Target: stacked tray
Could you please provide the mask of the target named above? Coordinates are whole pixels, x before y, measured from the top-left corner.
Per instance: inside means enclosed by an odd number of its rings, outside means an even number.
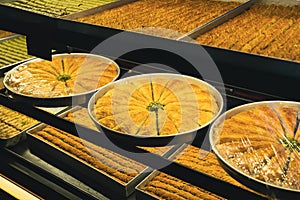
[[[89,8],[97,4],[92,3],[64,2],[67,6],[60,6],[60,2],[56,4],[49,2],[23,0],[24,2],[19,1],[10,3],[6,5],[28,10],[46,15],[67,19],[71,19],[82,22],[126,30],[131,30],[147,34],[176,39],[200,26],[209,24],[213,21],[223,19],[226,14],[240,7],[239,11],[247,9],[254,1],[240,0],[227,0],[211,1],[207,0],[195,1],[187,0],[174,2],[173,0],[163,1],[158,2],[151,0],[121,0],[112,2],[111,0],[98,2],[99,7]],[[5,40],[1,43],[3,47],[0,56],[4,58],[0,63],[1,68],[31,57],[27,55],[25,37],[19,36],[9,40]],[[16,50],[11,50],[11,43],[14,46],[19,46],[18,54],[15,54]],[[231,16],[238,15],[235,11]],[[148,9],[147,13],[144,9]],[[106,3],[108,4],[102,5],[100,5]]]
[[[136,187],[136,193],[137,199],[183,199],[187,198],[202,199],[225,199],[225,196],[219,194],[228,194],[228,191],[224,191],[224,189],[216,187],[209,191],[204,189],[185,182],[177,178],[163,173],[158,171],[154,171],[146,178]],[[211,152],[193,146],[184,144],[172,155],[168,158],[174,161],[190,168],[201,172],[209,175],[217,179],[221,180],[238,187],[244,190],[246,190],[259,196],[261,195],[239,183],[228,174],[226,172],[219,164],[216,156]],[[218,194],[213,192],[217,190]]]
[[[134,190],[134,188],[149,172],[146,166],[88,142],[82,140],[78,137],[43,124],[27,131],[28,136],[28,146],[31,152],[54,166],[59,168],[72,176],[85,183],[94,189],[106,195],[111,198],[115,197],[124,198],[129,196]],[[86,118],[87,109],[82,107],[76,107],[63,113],[59,116],[85,126],[88,126],[94,129],[93,123],[90,119]],[[167,147],[157,148],[145,148],[149,151],[164,156],[168,156],[174,151],[176,147],[168,146]]]

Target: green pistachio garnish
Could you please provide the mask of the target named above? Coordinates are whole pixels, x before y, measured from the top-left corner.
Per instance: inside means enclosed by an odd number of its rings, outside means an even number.
[[[281,139],[280,142],[285,148],[286,149],[292,151],[296,151],[300,152],[300,142],[298,141],[294,138],[284,138],[286,139]]]
[[[149,110],[151,112],[157,112],[159,109],[164,110],[164,107],[165,105],[158,102],[152,102],[147,106],[147,110]]]
[[[59,75],[57,78],[58,81],[66,82],[66,81],[71,79],[71,76],[70,75],[62,74],[64,75]]]

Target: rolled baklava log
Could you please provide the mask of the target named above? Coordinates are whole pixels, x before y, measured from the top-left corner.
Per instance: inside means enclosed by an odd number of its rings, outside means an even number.
[[[146,166],[108,150],[93,144],[78,137],[50,126],[46,126],[46,127],[39,131],[32,133],[32,134],[40,139],[45,141],[53,145],[57,148],[70,154],[75,157],[79,159],[84,163],[93,167],[119,182],[119,183],[124,184],[129,182],[146,168]],[[82,113],[86,113],[87,108],[83,108],[76,111],[70,113],[64,118],[72,122],[76,122],[80,124],[89,128],[93,129],[94,125],[90,126],[89,127],[90,123],[85,123],[86,116],[82,117]],[[161,155],[172,147],[166,145],[166,147],[154,148],[143,148],[146,150],[156,154]],[[76,118],[74,121],[74,116]]]

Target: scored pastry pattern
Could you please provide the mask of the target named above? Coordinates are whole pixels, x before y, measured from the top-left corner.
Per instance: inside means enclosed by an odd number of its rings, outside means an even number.
[[[201,44],[246,52],[285,59],[300,61],[300,36],[299,32],[300,22],[300,6],[290,6],[255,4],[249,10],[225,23],[202,35],[197,38],[196,41]]]
[[[237,2],[228,2],[204,0],[200,0],[196,1],[192,0],[182,0],[178,1],[170,0],[159,1],[151,0],[141,0],[110,10],[109,10],[85,17],[77,19],[77,21],[125,30],[132,30],[148,34],[172,38],[178,38],[181,34],[186,33],[206,23],[224,13],[236,7],[241,3]],[[173,31],[179,32],[177,34]]]
[[[209,91],[206,85],[202,85],[188,82],[185,78],[173,78],[147,77],[144,79],[138,79],[131,81],[126,81],[126,84],[121,83],[112,88],[96,100],[93,111],[96,118],[101,125],[119,132],[137,135],[157,136],[162,135],[169,135],[192,130],[202,126],[211,120],[219,112],[219,107],[214,96]]]
[[[18,134],[22,131],[32,126],[37,123],[38,123],[38,121],[31,118],[22,114],[0,105],[0,138],[3,139],[7,139],[13,137]]]
[[[221,156],[232,166],[239,171],[265,182],[275,185],[298,190],[300,189],[300,181],[299,177],[300,171],[300,149],[299,132],[300,134],[299,119],[300,109],[281,105],[272,105],[268,106],[261,106],[241,112],[225,120],[216,130],[218,133],[216,139],[216,148]]]
[[[6,81],[7,84],[12,91],[22,95],[46,98],[60,97],[77,94],[88,92],[96,89],[114,80],[118,74],[118,69],[116,64],[97,56],[76,54],[69,54],[67,55],[58,55],[53,57],[52,61],[38,60],[29,62],[16,67],[8,77]]]

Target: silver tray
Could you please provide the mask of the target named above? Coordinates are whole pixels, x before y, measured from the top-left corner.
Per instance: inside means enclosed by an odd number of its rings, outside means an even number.
[[[149,175],[140,183],[136,186],[135,191],[136,189],[136,200],[157,200],[158,198],[147,192],[142,189],[142,187],[144,187],[146,185],[155,177],[160,173],[160,172],[156,170],[154,171]]]
[[[200,133],[202,129],[205,132],[206,129],[217,117],[222,112],[223,108],[223,100],[222,96],[218,90],[208,83],[196,78],[184,75],[165,73],[153,73],[151,74],[146,74],[134,76],[122,79],[113,83],[111,83],[103,87],[97,92],[93,95],[88,104],[89,114],[92,119],[98,128],[106,134],[108,138],[117,143],[121,142],[122,143],[126,142],[126,144],[136,146],[158,146],[175,145],[193,141],[197,134]],[[148,78],[153,77],[172,77],[183,78],[189,81],[189,82],[205,86],[215,99],[219,107],[218,113],[208,122],[199,127],[192,130],[171,135],[155,136],[140,136],[129,134],[124,133],[116,131],[99,123],[93,113],[94,107],[96,100],[105,94],[109,90],[113,88],[119,84],[126,84],[127,81],[131,81],[135,79],[145,78],[144,77]]]
[[[252,189],[268,196],[272,198],[287,199],[296,199],[300,194],[300,190],[297,190],[285,188],[269,183],[256,179],[253,177],[242,172],[234,167],[222,156],[218,150],[215,145],[216,143],[216,139],[219,134],[218,127],[227,119],[238,113],[264,105],[283,105],[294,108],[300,108],[300,102],[284,101],[263,101],[259,102],[251,103],[239,106],[227,111],[220,116],[215,121],[212,125],[209,134],[209,138],[212,149],[217,156],[223,168],[234,178],[246,186]]]
[[[0,138],[0,148],[9,147],[9,146],[13,146],[26,139],[26,130],[24,131],[22,131],[17,134],[14,135],[14,136],[7,138],[3,139],[5,138]]]
[[[34,132],[41,130],[47,126],[46,124],[41,124],[27,131],[27,137],[28,147],[31,153],[39,157],[47,162],[52,165],[58,168],[82,182],[99,192],[110,198],[126,198],[131,195],[134,191],[135,186],[146,176],[151,173],[152,169],[146,166],[139,174],[127,183],[123,183],[117,180],[111,176],[105,173],[82,161],[73,155],[63,150],[58,148],[49,142],[43,140],[33,135]],[[175,151],[179,146],[170,146],[170,148],[163,153],[162,157],[167,157]],[[59,117],[64,117],[70,112],[75,111],[79,109],[79,107],[75,107],[60,114]],[[127,159],[126,156],[122,158]]]
[[[49,98],[37,97],[23,94],[16,91],[9,86],[8,81],[11,75],[12,75],[16,72],[18,68],[22,66],[32,62],[40,61],[43,59],[37,58],[28,61],[19,65],[18,65],[6,73],[3,81],[4,85],[7,90],[7,96],[17,101],[25,102],[36,106],[47,107],[58,107],[83,104],[87,103],[89,99],[99,88],[89,91],[82,93],[65,96]],[[58,56],[79,55],[84,55],[101,58],[102,59],[112,63],[116,66],[118,72],[116,76],[112,81],[116,80],[118,77],[120,73],[120,69],[117,63],[110,59],[99,55],[90,54],[82,53],[72,53],[70,54],[56,54],[52,56],[54,57]]]

